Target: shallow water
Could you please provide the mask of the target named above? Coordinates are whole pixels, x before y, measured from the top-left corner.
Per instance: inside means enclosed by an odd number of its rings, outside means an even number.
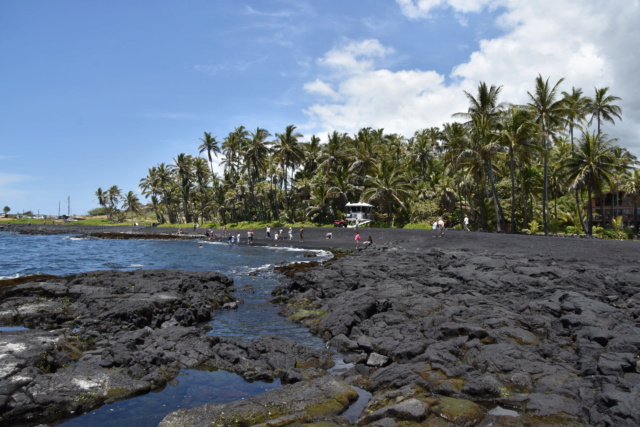
[[[177,269],[196,271],[218,271],[233,278],[237,290],[235,294],[243,301],[238,310],[218,311],[211,322],[213,335],[238,337],[249,339],[263,335],[276,335],[285,336],[316,349],[324,348],[324,342],[306,329],[278,315],[278,307],[268,303],[273,288],[279,284],[277,275],[268,267],[277,264],[311,260],[303,255],[313,251],[257,246],[230,246],[226,244],[191,240],[180,241],[79,239],[72,236],[35,236],[0,233],[0,245],[3,255],[0,259],[0,279],[39,274],[67,275],[96,270]],[[187,370],[182,372],[175,381],[160,391],[108,405],[60,424],[66,426],[155,426],[167,414],[178,409],[196,406],[206,403],[221,403],[249,397],[279,386],[279,381],[269,384],[260,382],[248,383],[237,375],[221,371],[207,371]],[[329,259],[330,253],[318,251],[315,260]]]

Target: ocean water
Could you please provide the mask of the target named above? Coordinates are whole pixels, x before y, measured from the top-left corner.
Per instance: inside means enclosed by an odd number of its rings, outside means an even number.
[[[96,270],[175,269],[197,271],[218,271],[234,279],[237,297],[243,301],[238,310],[218,311],[210,322],[213,328],[210,334],[250,339],[262,335],[278,335],[292,338],[301,343],[316,349],[324,348],[325,343],[319,338],[310,334],[307,329],[291,322],[278,315],[278,307],[268,303],[273,288],[279,284],[279,276],[269,267],[277,264],[329,259],[330,253],[318,251],[313,259],[306,257],[308,250],[240,245],[234,246],[206,241],[186,240],[182,241],[146,240],[108,240],[89,238],[78,238],[69,235],[33,236],[0,232],[0,279],[39,274],[66,275]],[[161,391],[114,403],[74,418],[61,424],[65,426],[155,426],[170,412],[207,403],[221,403],[248,397],[279,386],[278,381],[270,384],[260,382],[248,383],[235,374],[219,371],[185,370]]]

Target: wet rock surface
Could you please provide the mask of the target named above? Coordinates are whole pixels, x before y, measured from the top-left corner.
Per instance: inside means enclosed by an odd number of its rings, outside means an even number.
[[[455,425],[521,424],[544,425],[583,425],[640,426],[640,370],[638,362],[640,347],[640,270],[637,246],[620,246],[620,253],[580,253],[580,244],[572,254],[551,246],[546,256],[516,249],[506,252],[476,248],[402,248],[394,245],[360,252],[295,274],[277,293],[280,301],[288,299],[283,314],[305,324],[349,357],[355,365],[345,376],[347,381],[374,393],[358,424],[391,425],[396,422],[451,423]],[[488,414],[495,405],[517,411],[519,418]]]
[[[158,425],[162,427],[203,426],[246,426],[261,425],[270,426],[299,425],[321,419],[329,419],[336,418],[336,422],[343,423],[347,421],[338,419],[337,415],[346,409],[352,402],[356,400],[358,395],[347,383],[332,375],[327,375],[309,381],[301,382],[285,388],[271,390],[260,395],[226,404],[206,404],[195,408],[177,411],[170,414]]]
[[[161,387],[177,375],[179,369],[211,366],[235,372],[250,380],[272,380],[279,378],[284,385],[316,377],[332,362],[328,352],[314,352],[286,338],[268,337],[246,340],[206,335],[206,326],[216,310],[234,300],[232,280],[218,273],[157,270],[140,270],[135,272],[101,271],[65,277],[40,277],[31,282],[25,280],[0,282],[0,326],[24,326],[30,329],[0,332],[0,425],[35,424],[71,417],[112,401],[134,396]]]

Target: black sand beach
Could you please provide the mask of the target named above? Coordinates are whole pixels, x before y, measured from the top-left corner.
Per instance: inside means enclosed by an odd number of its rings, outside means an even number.
[[[275,410],[273,392],[235,404],[211,405],[170,414],[161,425],[206,425],[238,421],[237,425],[291,425],[322,420],[342,426],[350,423],[339,415],[355,397],[347,388],[355,385],[373,394],[356,425],[557,425],[640,426],[640,369],[637,361],[640,350],[640,243],[569,237],[551,237],[468,232],[448,230],[443,237],[434,237],[431,230],[360,229],[363,242],[371,235],[374,245],[364,250],[355,250],[354,229],[304,228],[304,242],[299,241],[298,230],[294,230],[292,241],[281,241],[277,244],[312,249],[354,249],[353,254],[309,269],[296,270],[274,295],[287,317],[304,324],[342,352],[353,365],[338,376],[320,372],[324,362],[290,366],[286,360],[270,373],[294,384],[283,388],[276,400],[289,399],[298,403]],[[204,238],[204,230],[184,229],[185,236],[176,236],[177,229],[142,227],[32,226],[14,227],[18,232],[83,234],[139,238],[143,237]],[[268,348],[262,356],[238,343],[217,342],[189,356],[192,362],[215,359],[227,369],[234,369],[231,360],[241,360],[250,353],[257,360],[270,357]],[[255,230],[255,243],[273,245],[263,230]],[[326,402],[328,390],[340,390],[341,398]],[[0,404],[6,410],[12,397],[5,394]],[[233,230],[245,243],[246,230]],[[220,355],[233,353],[234,357],[222,360]],[[222,239],[221,230],[215,230],[216,239]],[[186,346],[176,337],[179,349]]]
[[[613,268],[618,265],[630,262],[638,262],[640,258],[640,242],[626,241],[615,241],[572,236],[563,237],[519,234],[515,235],[503,233],[465,232],[458,230],[447,230],[443,238],[435,238],[433,230],[360,228],[361,245],[370,235],[376,247],[398,246],[412,250],[422,250],[431,248],[468,250],[477,253],[498,253],[539,255],[562,261],[572,262],[577,260],[599,263],[603,266]],[[11,225],[11,231],[27,234],[71,234],[110,238],[178,238],[205,239],[206,228],[193,231],[193,227],[182,228],[184,234],[178,235],[179,228],[140,226],[107,226],[49,225]],[[288,227],[282,227],[287,239],[278,241],[278,245],[310,249],[356,249],[354,237],[356,233],[355,229],[316,227],[305,227],[303,243],[299,237],[299,227],[293,228],[293,241],[288,239]],[[279,229],[271,228],[271,238],[267,238],[265,228],[254,229],[254,243],[258,245],[273,245],[277,242],[272,238]],[[221,229],[213,229],[214,240],[225,241],[228,234],[241,235],[241,244],[247,244],[247,229],[238,229],[228,230],[225,237]],[[332,233],[332,238],[326,239],[327,233]]]

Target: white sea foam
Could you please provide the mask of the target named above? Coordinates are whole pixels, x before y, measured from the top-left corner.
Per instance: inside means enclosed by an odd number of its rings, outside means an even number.
[[[257,267],[250,268],[249,271],[251,273],[258,271],[266,270],[272,267],[274,265],[272,264],[264,264],[264,265]]]
[[[86,237],[70,236],[64,236],[60,237],[60,240],[67,240],[74,241],[82,240],[86,240],[90,239]]]
[[[6,280],[13,279],[21,277],[21,275],[17,273],[15,275],[9,276],[0,276],[0,280]]]

